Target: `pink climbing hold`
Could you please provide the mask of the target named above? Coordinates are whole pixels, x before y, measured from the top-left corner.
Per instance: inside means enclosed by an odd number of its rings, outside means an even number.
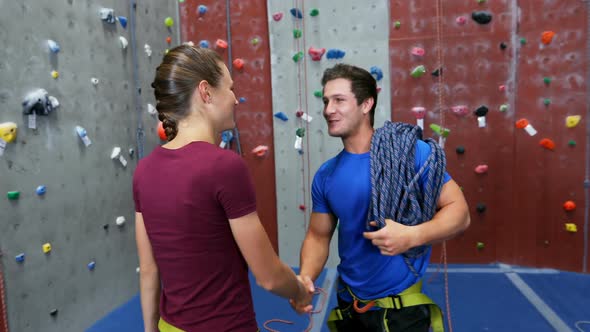
[[[423,48],[417,47],[413,47],[411,51],[411,52],[413,55],[421,57],[425,55],[425,50]]]
[[[268,146],[264,145],[260,145],[258,146],[252,150],[252,154],[256,155],[258,157],[262,157],[266,155],[268,150]]]
[[[216,42],[216,47],[219,48],[223,49],[227,49],[228,45],[226,41],[221,39],[218,39]]]
[[[506,90],[506,86],[504,85],[500,85],[499,87],[499,91],[502,92],[504,92]]]
[[[321,48],[321,49],[310,47],[308,51],[308,53],[311,57],[313,61],[320,61],[323,55],[325,54],[326,50],[325,48]]]
[[[279,12],[276,13],[272,15],[272,16],[275,22],[276,21],[280,21],[282,19],[283,15],[283,13]]]
[[[467,106],[463,105],[459,105],[455,106],[452,106],[451,109],[454,114],[461,116],[463,116],[469,113],[469,110]]]
[[[458,25],[462,25],[466,24],[467,20],[466,17],[462,16],[456,18],[456,22]]]
[[[488,165],[482,164],[483,165],[479,165],[475,168],[475,172],[479,174],[482,174],[487,173],[488,169]]]

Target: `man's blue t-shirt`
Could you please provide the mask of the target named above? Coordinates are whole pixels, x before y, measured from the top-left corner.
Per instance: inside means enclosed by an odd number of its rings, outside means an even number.
[[[338,271],[341,278],[351,289],[355,295],[363,299],[372,299],[397,294],[417,282],[419,278],[414,275],[408,268],[401,255],[391,256],[382,255],[377,247],[363,237],[366,225],[371,196],[370,167],[370,152],[359,154],[350,153],[343,149],[338,155],[324,163],[315,174],[312,187],[313,212],[320,213],[329,213],[335,215],[338,221],[338,245],[340,260]],[[430,146],[422,140],[418,140],[416,145],[415,162],[415,170],[418,171],[426,161],[431,152]],[[413,265],[415,270],[422,276],[426,270],[432,249],[428,249],[425,255],[419,258],[409,260]],[[350,295],[339,287],[339,295],[343,300],[351,301]],[[423,189],[428,173],[427,169],[420,178],[419,183]],[[445,171],[443,183],[450,181],[450,176]]]

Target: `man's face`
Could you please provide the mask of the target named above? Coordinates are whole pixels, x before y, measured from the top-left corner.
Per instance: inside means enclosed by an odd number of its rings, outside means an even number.
[[[323,98],[324,106],[323,114],[327,122],[329,135],[335,137],[347,138],[356,132],[361,125],[364,117],[361,105],[358,105],[357,99],[351,90],[351,82],[347,79],[339,78],[327,82],[324,88]]]

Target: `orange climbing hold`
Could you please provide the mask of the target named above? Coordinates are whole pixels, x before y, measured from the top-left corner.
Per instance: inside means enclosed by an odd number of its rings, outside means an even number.
[[[555,32],[551,31],[546,31],[542,33],[542,35],[541,39],[542,43],[547,45],[550,44],[552,40],[555,35]]]
[[[166,39],[166,41],[169,45],[170,43],[171,45],[172,39],[169,35]]]
[[[227,49],[228,45],[228,44],[225,40],[219,39],[216,42],[216,47],[219,48],[223,49]]]
[[[541,146],[549,150],[554,150],[555,146],[555,142],[550,139],[546,138],[543,138],[539,143]]]
[[[569,200],[570,201],[566,201],[563,205],[563,208],[567,211],[572,211],[576,209],[576,205],[573,201]]]
[[[157,129],[158,135],[161,140],[167,140],[167,137],[165,131],[163,127],[163,124],[160,120],[158,123]]]
[[[268,150],[268,146],[263,145],[259,145],[261,146],[258,146],[252,150],[252,154],[256,155],[257,157],[261,157],[265,156]]]
[[[238,58],[234,60],[233,63],[234,68],[236,68],[238,70],[242,70],[244,66],[244,61],[242,59]]]
[[[528,120],[527,120],[523,118],[517,121],[516,122],[516,128],[520,129],[524,129],[529,124]]]

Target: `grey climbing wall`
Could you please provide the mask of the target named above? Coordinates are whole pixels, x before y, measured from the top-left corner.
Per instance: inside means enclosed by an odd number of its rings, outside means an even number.
[[[138,3],[135,18],[137,22],[137,62],[134,62],[133,41],[131,30],[132,10],[129,1],[104,0],[100,2],[91,0],[31,1],[20,2],[0,0],[0,60],[0,122],[15,121],[19,127],[17,142],[8,144],[0,160],[0,238],[1,262],[5,276],[9,331],[81,331],[130,298],[139,290],[136,269],[138,264],[135,250],[131,180],[138,156],[138,124],[144,125],[145,154],[159,142],[155,133],[156,120],[147,114],[146,105],[154,102],[150,85],[155,69],[167,47],[166,38],[169,34],[176,40],[176,26],[169,30],[164,26],[164,17],[171,16],[176,20],[177,6],[174,1],[142,1]],[[49,116],[37,116],[35,129],[28,129],[28,118],[22,115],[21,102],[25,94],[35,88],[44,88],[59,101],[60,107]],[[129,18],[126,30],[118,23],[108,24],[101,21],[98,12],[102,6],[113,8],[115,14]],[[115,146],[119,146],[128,163],[126,168],[109,156]],[[84,126],[93,144],[86,147],[76,133],[75,126]],[[62,49],[58,54],[51,54],[47,47],[47,39],[54,39]],[[7,198],[7,191],[20,191],[20,199],[11,201]],[[36,196],[35,189],[44,184],[48,190],[44,196]],[[125,51],[120,47],[119,36],[124,36],[130,44]],[[127,219],[125,226],[119,227],[114,222],[119,215]],[[150,44],[153,53],[149,59],[144,52],[144,43]],[[50,243],[53,251],[44,255],[42,248],[43,243]],[[25,261],[19,264],[14,258],[21,253],[25,254]],[[50,74],[53,69],[59,72],[59,78],[53,79]],[[94,271],[86,267],[92,260],[96,263]],[[97,86],[91,83],[92,76],[99,79]],[[128,154],[129,148],[134,148],[134,156]],[[57,314],[49,315],[56,308]]]
[[[341,140],[328,136],[325,121],[322,116],[323,105],[321,99],[314,96],[314,91],[321,90],[321,77],[324,70],[340,62],[356,65],[369,70],[373,65],[383,70],[384,78],[377,83],[382,89],[379,95],[375,118],[375,128],[379,127],[390,118],[388,27],[389,4],[386,0],[332,2],[312,0],[296,2],[303,14],[302,20],[291,15],[292,2],[268,1],[273,99],[273,112],[282,112],[290,118],[287,122],[274,118],[274,132],[279,250],[282,259],[294,266],[299,266],[299,252],[311,212],[310,189],[313,176],[321,164],[338,153],[342,148]],[[342,50],[346,55],[341,59],[328,59],[326,54],[318,61],[313,61],[308,53],[309,47]],[[297,127],[306,129],[302,147],[304,152],[301,156],[294,147]],[[337,254],[337,234],[332,241],[328,266],[335,267],[339,261]],[[313,121],[307,122],[295,116],[298,109],[308,113]],[[300,50],[305,56],[296,64],[292,58]],[[294,38],[293,29],[303,30],[301,38]],[[282,13],[283,17],[278,22],[272,18],[275,13]],[[314,8],[319,10],[319,15],[311,17],[310,12]]]

